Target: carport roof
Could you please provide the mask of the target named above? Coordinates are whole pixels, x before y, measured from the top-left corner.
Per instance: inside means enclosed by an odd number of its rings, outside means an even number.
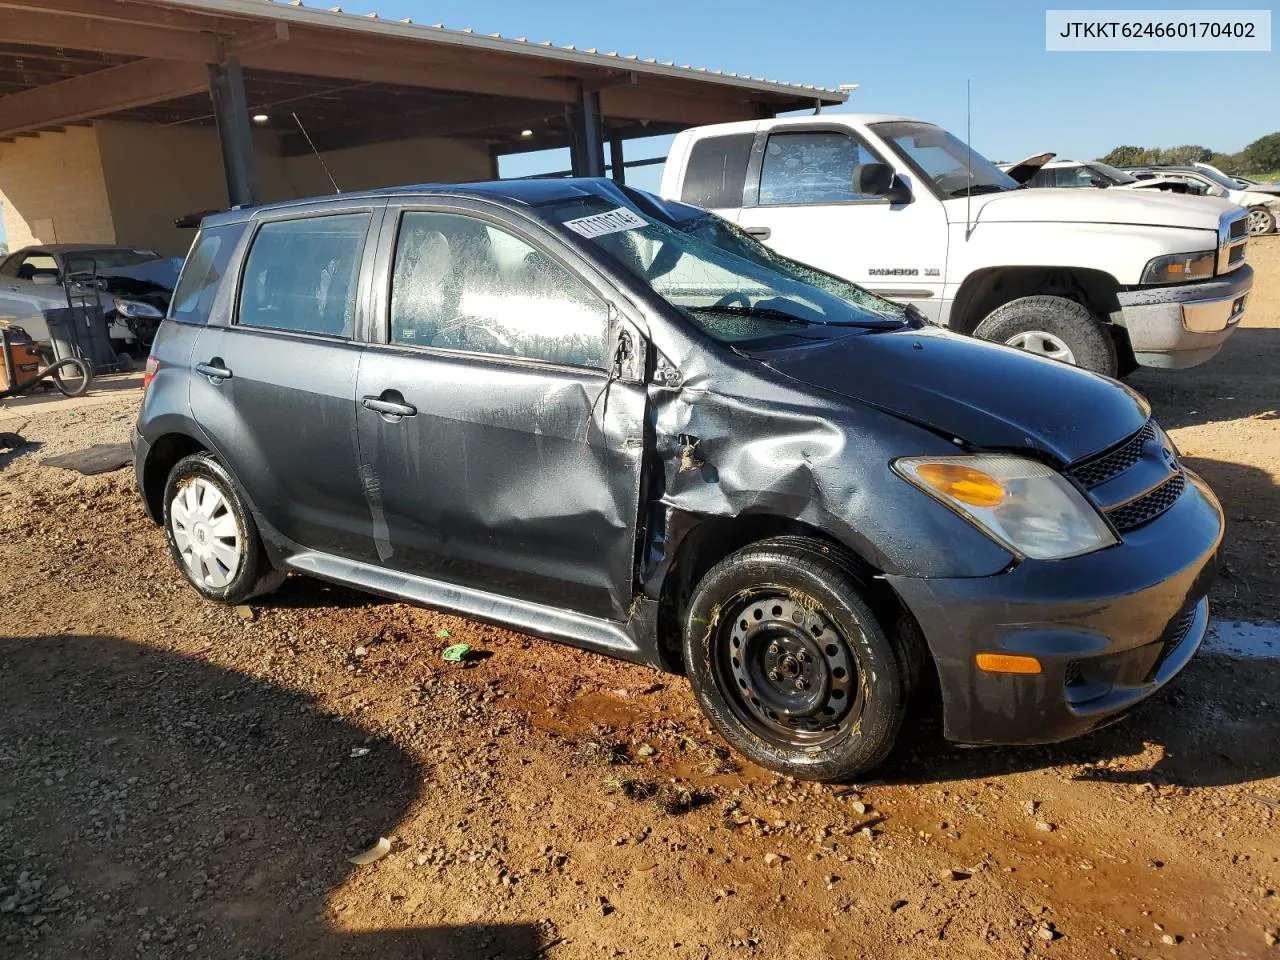
[[[250,112],[269,114],[286,153],[308,150],[290,115],[296,110],[321,150],[423,135],[471,137],[488,140],[498,152],[564,145],[571,136],[564,112],[587,92],[598,93],[605,136],[622,138],[667,132],[691,125],[771,116],[779,112],[844,102],[842,91],[623,54],[381,18],[267,0],[0,0],[0,138],[25,135],[95,118],[131,119],[164,124],[213,124],[207,65],[235,56],[242,66]]]

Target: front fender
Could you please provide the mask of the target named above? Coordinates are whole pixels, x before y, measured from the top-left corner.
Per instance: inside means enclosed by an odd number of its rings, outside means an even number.
[[[696,517],[733,518],[766,515],[794,520],[821,531],[847,546],[877,571],[912,577],[983,577],[1007,568],[1013,557],[958,516],[901,479],[889,466],[899,456],[955,453],[954,445],[923,428],[857,403],[824,403],[775,383],[767,396],[742,397],[688,385],[677,391],[655,388],[650,398],[655,417],[655,448],[659,463],[655,501],[668,510]],[[662,551],[669,556],[679,544],[665,543]]]

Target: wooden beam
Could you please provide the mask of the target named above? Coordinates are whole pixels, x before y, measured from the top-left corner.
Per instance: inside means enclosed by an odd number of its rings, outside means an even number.
[[[241,65],[247,70],[262,70],[341,79],[526,98],[564,103],[575,102],[578,88],[572,82],[501,73],[493,70],[441,65],[413,60],[353,53],[333,56],[322,56],[302,46],[296,36],[287,44],[250,49],[241,54]]]
[[[754,105],[746,101],[705,99],[648,90],[642,85],[610,87],[600,91],[602,115],[607,118],[619,118],[679,123],[689,125],[698,125],[732,121],[757,119],[757,114]]]
[[[0,99],[0,136],[103,115],[193,94],[208,89],[208,68],[198,63],[157,59],[137,61],[9,95]]]
[[[0,41],[141,57],[159,57],[203,63],[218,62],[221,56],[217,38],[211,35],[152,25],[113,22],[24,10],[7,9],[0,18]],[[0,10],[9,5],[0,0]]]
[[[542,101],[516,100],[506,102],[484,103],[468,102],[413,115],[399,115],[391,123],[384,117],[353,125],[312,133],[316,148],[323,152],[363,145],[423,137],[454,137],[472,135],[497,127],[522,127],[550,117],[563,115],[563,106]],[[299,133],[281,137],[281,152],[285,157],[311,153],[311,148]]]
[[[91,20],[162,27],[198,32],[219,33],[226,32],[227,20],[221,17],[204,15],[166,3],[154,2],[132,2],[128,0],[0,0],[0,10],[31,11],[49,15],[58,15]]]

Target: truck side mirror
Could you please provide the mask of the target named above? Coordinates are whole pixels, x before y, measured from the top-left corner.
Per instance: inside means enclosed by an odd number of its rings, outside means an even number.
[[[853,170],[852,183],[854,192],[859,195],[884,197],[891,204],[900,204],[912,202],[911,189],[898,177],[889,165],[877,162],[856,164]]]

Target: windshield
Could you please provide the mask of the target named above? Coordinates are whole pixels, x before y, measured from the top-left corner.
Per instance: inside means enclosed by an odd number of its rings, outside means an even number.
[[[87,270],[96,267],[98,271],[118,269],[135,266],[160,259],[155,252],[144,249],[101,248],[69,251],[63,255],[72,270]]]
[[[1017,189],[1020,185],[991,162],[948,132],[931,124],[914,121],[886,121],[869,125],[918,175],[931,181],[942,199]]]
[[[1098,161],[1094,161],[1085,165],[1090,169],[1113,184],[1118,185],[1137,182],[1137,178],[1117,168]]]
[[[1229,190],[1240,190],[1240,185],[1213,168],[1207,168],[1204,166],[1200,166],[1195,169],[1195,173],[1214,182],[1220,186]]]
[[[687,220],[669,221],[637,205],[623,205],[599,195],[545,205],[539,213],[572,232],[641,280],[709,336],[729,344],[780,337],[805,336],[805,328],[850,326],[893,330],[909,322],[907,311],[848,282],[780,256],[718,216],[701,212]]]

